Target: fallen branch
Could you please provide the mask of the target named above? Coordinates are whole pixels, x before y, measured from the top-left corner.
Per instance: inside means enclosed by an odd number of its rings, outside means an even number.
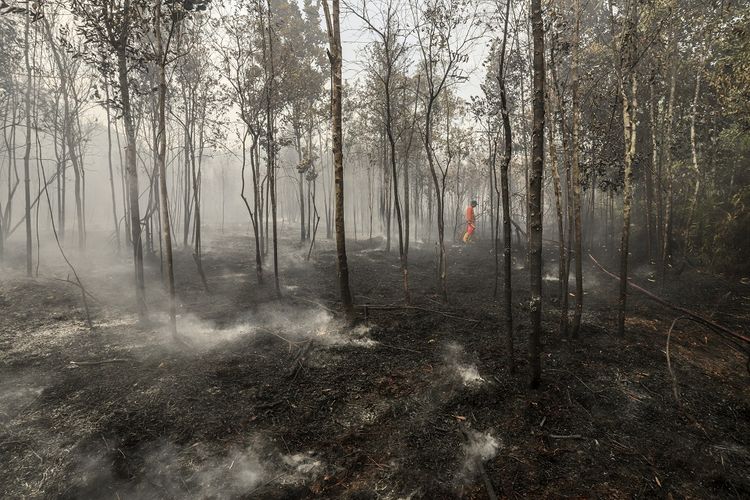
[[[49,211],[51,225],[57,246],[61,255],[72,272],[75,278],[75,282],[68,279],[69,282],[79,287],[81,293],[87,324],[90,330],[93,330],[93,326],[87,299],[87,292],[75,268],[66,255],[60,242],[58,233],[55,225],[51,202],[48,190],[48,185],[43,164],[40,164],[42,176],[45,182],[44,189]],[[41,190],[39,194],[38,199],[41,195]]]
[[[668,331],[665,351],[668,370],[671,376],[673,393],[677,406],[688,418],[692,423],[707,435],[706,431],[700,423],[685,409],[679,396],[676,376],[671,365],[670,346],[671,334],[676,324],[680,319],[684,319],[694,321],[693,318],[683,316],[679,316],[674,319]]]
[[[712,329],[717,332],[725,335],[736,341],[740,341],[750,345],[750,338],[738,333],[707,318],[699,314],[677,305],[671,303],[663,299],[643,288],[628,280],[628,285],[635,290],[640,292],[660,304],[666,307],[676,311]],[[603,272],[609,276],[619,281],[620,278],[606,269],[589,253],[590,258],[597,267]]]
[[[72,368],[80,366],[93,366],[97,365],[117,363],[128,362],[132,362],[133,360],[129,358],[115,358],[111,359],[95,361],[69,361],[69,367]]]
[[[17,223],[8,230],[4,236],[8,238],[15,232],[17,228],[23,224],[27,216],[24,214]],[[45,177],[44,191],[46,192],[48,186],[54,181],[57,176],[57,173],[55,173],[47,180]],[[42,191],[41,188],[39,192],[30,205],[30,209],[35,207],[41,198]]]

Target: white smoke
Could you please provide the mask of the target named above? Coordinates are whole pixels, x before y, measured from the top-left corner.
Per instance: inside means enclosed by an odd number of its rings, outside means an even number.
[[[467,430],[467,442],[462,445],[464,457],[460,475],[464,478],[468,479],[474,476],[478,473],[480,464],[489,460],[495,457],[501,445],[500,441],[488,432],[480,432],[472,430]]]
[[[445,365],[447,370],[448,377],[459,383],[465,387],[477,387],[487,382],[480,374],[475,364],[469,363],[465,361],[465,355],[463,347],[455,343],[449,343],[446,347],[444,358]]]
[[[214,499],[228,499],[240,497],[252,497],[266,487],[279,486],[302,485],[315,480],[324,471],[324,464],[310,452],[284,455],[274,451],[268,452],[261,442],[257,441],[246,448],[234,447],[223,453],[200,443],[189,446],[179,446],[172,443],[156,443],[150,451],[145,451],[143,465],[136,470],[133,478],[124,485],[112,476],[110,462],[105,455],[88,456],[81,460],[74,481],[76,490],[83,495],[106,488],[116,498],[138,500],[155,498]]]

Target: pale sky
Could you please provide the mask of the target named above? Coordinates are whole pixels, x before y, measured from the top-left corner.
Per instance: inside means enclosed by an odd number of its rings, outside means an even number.
[[[363,22],[354,15],[342,9],[341,30],[343,53],[343,71],[344,79],[348,81],[356,80],[361,72],[364,58],[363,52],[368,43],[372,42],[374,38],[366,28]],[[468,101],[471,95],[481,95],[480,85],[484,79],[485,73],[482,64],[488,52],[488,43],[490,39],[489,35],[484,38],[477,40],[469,54],[469,60],[461,66],[461,69],[469,75],[468,80],[459,84],[455,87],[459,96]],[[417,53],[413,53],[411,57],[413,67],[419,63]],[[321,11],[322,30],[326,30],[324,17]]]

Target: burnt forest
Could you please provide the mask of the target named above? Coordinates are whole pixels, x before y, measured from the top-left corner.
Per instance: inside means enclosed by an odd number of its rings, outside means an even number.
[[[401,500],[559,498],[750,499],[750,3],[733,0],[0,0],[0,499],[380,499]]]

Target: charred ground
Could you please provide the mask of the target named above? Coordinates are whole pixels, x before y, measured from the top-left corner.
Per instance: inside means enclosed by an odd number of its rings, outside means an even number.
[[[177,256],[180,326],[189,346],[172,341],[158,321],[162,295],[149,291],[154,324],[138,325],[130,294],[128,265],[97,264],[78,258],[84,281],[93,297],[94,332],[86,328],[78,291],[68,283],[47,279],[27,280],[7,272],[0,289],[0,497],[269,498],[326,497],[363,498],[487,498],[486,479],[502,497],[544,496],[613,497],[652,496],[738,498],[750,496],[750,392],[745,359],[711,332],[691,323],[678,323],[669,346],[681,404],[677,405],[665,357],[666,334],[675,313],[632,294],[626,336],[616,336],[616,283],[592,268],[588,271],[584,321],[580,339],[566,342],[557,337],[556,280],[546,279],[543,386],[530,392],[526,378],[527,286],[522,249],[518,249],[514,280],[518,374],[508,373],[499,304],[493,297],[494,257],[487,242],[450,248],[450,305],[442,305],[434,294],[434,250],[429,243],[411,250],[410,273],[416,308],[402,309],[397,255],[384,253],[382,240],[348,242],[352,284],[357,303],[394,308],[358,307],[360,323],[352,330],[335,319],[336,297],[334,248],[324,240],[308,264],[303,247],[282,257],[282,299],[275,299],[269,273],[263,286],[256,283],[249,238],[216,234],[204,252],[204,264],[211,292],[205,293],[188,252]],[[672,279],[661,295],[740,330],[749,326],[750,286],[688,269]],[[640,268],[633,279],[648,286],[649,268]],[[555,275],[554,249],[549,248],[547,279]],[[158,262],[149,269],[151,281],[159,280]]]

